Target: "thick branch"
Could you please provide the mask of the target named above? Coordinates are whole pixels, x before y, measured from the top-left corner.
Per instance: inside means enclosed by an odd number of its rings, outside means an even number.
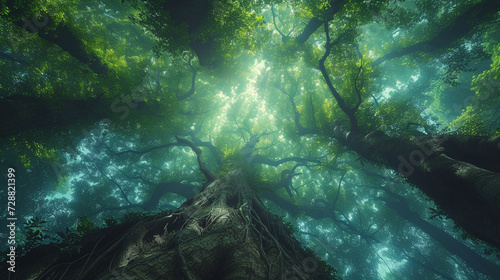
[[[319,61],[319,67],[322,74],[329,89],[333,95],[342,111],[347,115],[350,121],[350,130],[354,132],[359,131],[357,123],[357,119],[355,117],[355,113],[358,107],[355,107],[352,109],[348,107],[344,100],[336,90],[331,81],[327,72],[324,64],[331,51],[331,47],[335,44],[330,42],[330,39],[328,27],[328,22],[325,21],[324,24],[326,35],[325,53]]]
[[[123,189],[120,184],[119,184],[111,178],[106,175],[95,163],[94,166],[98,171],[99,171],[109,180],[118,187],[122,194],[124,198],[130,206],[131,205],[135,205],[131,203]]]
[[[405,130],[410,130],[410,127],[414,126],[418,127],[422,127],[426,133],[426,134],[430,134],[429,127],[427,125],[423,124],[423,125],[418,123],[412,122],[408,122],[405,128]]]
[[[316,134],[318,132],[318,128],[315,116],[315,110],[313,101],[312,96],[312,94],[309,94],[309,98],[311,109],[311,115],[313,123],[313,127],[314,126],[311,130],[315,131]]]
[[[354,112],[356,112],[359,108],[362,102],[362,99],[360,90],[358,87],[357,82],[358,84],[358,79],[363,67],[363,61],[361,57],[361,64],[359,68],[355,78],[354,81],[354,85],[355,89],[358,99],[358,101],[354,108],[351,110]]]
[[[403,254],[405,255],[407,259],[416,264],[422,267],[426,270],[430,271],[437,275],[442,277],[445,279],[449,280],[453,280],[453,278],[452,278],[440,271],[435,268],[429,261],[421,262],[419,261],[414,257],[410,255],[403,250]]]
[[[244,128],[243,129],[248,132],[250,136],[248,141],[245,145],[240,151],[244,159],[248,164],[252,162],[257,155],[253,153],[258,149],[255,147],[260,140],[261,137],[275,133],[276,131],[267,132],[267,130],[266,129],[263,133],[256,135],[252,134],[248,129]],[[240,128],[243,139],[244,139],[243,130],[238,126]]]
[[[452,43],[465,36],[479,24],[483,23],[497,13],[500,8],[500,2],[495,0],[486,0],[473,6],[468,10],[456,18],[452,24],[442,30],[431,39],[427,41],[418,43],[414,45],[387,54],[375,60],[372,64],[375,67],[388,60],[401,57],[416,52],[431,52],[448,46]]]
[[[297,163],[291,170],[283,170],[281,173],[281,178],[279,182],[275,185],[273,187],[274,190],[277,190],[281,188],[285,188],[291,199],[292,197],[293,199],[293,195],[291,191],[293,189],[292,182],[293,177],[300,174],[295,173],[295,171],[299,166],[303,166],[303,164],[301,164]]]
[[[339,182],[336,196],[333,203],[332,204],[331,209],[333,209],[334,210],[338,201],[339,197],[340,197],[340,193],[343,179],[346,173],[344,173],[340,179]]]
[[[102,62],[95,53],[87,50],[79,35],[77,30],[76,30],[66,22],[54,21],[51,15],[42,11],[40,14],[34,14],[30,11],[26,11],[26,7],[15,5],[16,1],[7,1],[7,7],[9,11],[5,17],[15,25],[29,33],[36,34],[41,38],[60,47],[63,50],[81,62],[88,65],[92,71],[98,74],[106,75],[109,69],[106,64]],[[23,20],[23,18],[33,18],[37,19],[37,26],[30,22]]]
[[[107,106],[99,96],[82,100],[67,100],[47,99],[25,95],[13,95],[0,99],[0,119],[9,120],[2,123],[0,127],[0,137],[13,136],[31,130],[39,130],[59,128],[70,125],[94,122],[108,116],[111,112],[110,110],[103,112],[99,109]]]
[[[310,134],[316,134],[318,131],[314,117],[314,106],[312,112],[313,121],[315,128],[312,129],[303,127],[301,123],[300,122],[300,113],[298,110],[294,100],[294,95],[290,94],[283,89],[279,87],[278,89],[284,94],[287,96],[292,106],[292,108],[294,112],[294,118],[295,124],[297,128],[299,137],[300,136]],[[312,101],[312,96],[310,100],[311,102],[311,106],[313,106]]]
[[[194,94],[195,92],[196,76],[197,72],[196,70],[191,64],[192,57],[190,57],[188,63],[188,67],[192,73],[191,86],[190,90],[181,96],[179,96],[176,98],[180,101],[188,98]]]
[[[196,188],[191,185],[179,183],[180,182],[168,182],[164,183],[161,183],[157,185],[155,189],[152,193],[148,200],[144,201],[142,204],[143,209],[153,210],[157,208],[160,200],[166,193],[174,193],[178,194],[182,196],[187,200],[193,197],[198,192]]]
[[[287,35],[283,34],[279,28],[277,27],[275,17],[276,19],[276,15],[274,9],[274,4],[272,4],[271,9],[271,10],[273,17],[273,23],[275,28],[282,37],[282,42],[284,42],[284,43],[290,40],[290,37]]]
[[[188,140],[176,137],[178,143],[184,145],[184,146],[188,146],[196,153],[197,157],[198,165],[199,163],[200,170],[204,175],[208,182],[211,182],[216,180],[217,178],[209,169],[202,157],[202,153],[201,149],[197,147],[194,143]]]
[[[215,181],[216,177],[209,169],[204,161],[202,157],[202,151],[192,142],[188,140],[176,137],[177,142],[156,146],[145,150],[139,151],[130,150],[119,152],[113,152],[110,148],[106,146],[114,155],[120,155],[129,153],[141,155],[152,151],[165,148],[169,148],[175,146],[187,146],[191,148],[195,152],[197,156],[197,160],[201,171],[205,176],[208,182]]]
[[[449,136],[444,138],[441,144],[443,148],[443,153],[454,159],[471,163],[478,167],[494,172],[500,173],[500,136],[493,137],[471,136]]]
[[[343,6],[347,0],[340,0],[336,1],[330,1],[329,7],[324,14],[328,16],[323,20],[317,17],[310,19],[306,26],[303,30],[302,33],[295,38],[295,42],[299,44],[305,43],[312,34],[322,25],[323,21],[327,21],[332,20],[334,16],[338,13]]]
[[[310,162],[314,163],[321,164],[321,161],[316,159],[311,158],[291,157],[282,158],[278,160],[272,160],[265,157],[261,155],[258,154],[254,156],[253,162],[267,165],[276,167],[287,162],[292,162],[290,161],[305,163],[310,163]]]
[[[196,137],[193,131],[192,133],[190,133],[191,138],[196,146],[203,146],[207,148],[211,152],[215,159],[218,165],[220,166],[222,165],[222,161],[219,153],[216,147],[209,141],[203,141]]]
[[[207,110],[202,112],[186,111],[181,110],[177,113],[180,115],[189,116],[189,117],[194,116],[196,116],[208,113],[211,110]]]
[[[168,148],[175,146],[185,146],[175,142],[174,143],[170,143],[162,145],[155,146],[141,151],[129,150],[118,152],[116,152],[112,150],[108,147],[108,148],[114,155],[133,154],[142,155],[159,149]]]

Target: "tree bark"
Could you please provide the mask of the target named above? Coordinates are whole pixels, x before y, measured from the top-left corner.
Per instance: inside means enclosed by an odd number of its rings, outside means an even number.
[[[254,193],[245,176],[239,169],[205,186],[201,192],[184,203],[178,210],[144,218],[137,222],[119,225],[99,231],[88,237],[79,254],[72,256],[62,256],[56,253],[55,245],[47,245],[38,248],[19,260],[19,267],[24,268],[17,273],[20,279],[134,279],[263,279],[334,279],[332,275],[326,275],[325,270],[309,251],[304,250],[279,219],[268,211]],[[47,253],[47,257],[38,259],[41,255]]]
[[[334,137],[343,144],[372,162],[383,165],[399,172],[408,182],[417,187],[436,202],[455,222],[469,233],[478,238],[483,240],[500,249],[500,174],[492,171],[495,167],[478,166],[460,159],[467,159],[473,152],[477,155],[478,151],[487,151],[480,145],[489,145],[488,154],[498,154],[498,139],[484,137],[480,142],[477,138],[471,142],[457,140],[460,136],[427,137],[410,139],[386,136],[382,131],[375,131],[370,133],[356,132],[348,132],[341,126],[337,126],[334,132]]]

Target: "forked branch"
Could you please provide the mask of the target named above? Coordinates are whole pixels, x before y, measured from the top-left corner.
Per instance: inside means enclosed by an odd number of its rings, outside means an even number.
[[[217,178],[209,169],[202,157],[202,152],[200,148],[198,147],[192,142],[186,139],[181,139],[183,138],[176,137],[178,143],[185,146],[189,146],[196,154],[197,155],[197,159],[200,169],[200,170],[204,175],[208,182],[211,182],[216,180]]]
[[[325,62],[327,58],[331,54],[331,49],[334,45],[338,43],[340,38],[333,42],[331,42],[329,33],[328,22],[325,20],[324,25],[326,34],[325,53],[319,61],[319,67],[322,74],[329,89],[336,100],[341,110],[348,116],[350,123],[350,128],[351,132],[355,132],[359,131],[357,120],[355,117],[355,114],[358,109],[361,102],[361,96],[358,90],[358,104],[352,108],[349,108],[345,101],[337,91],[333,85],[326,70],[325,66]],[[361,70],[363,68],[359,68],[358,75]]]

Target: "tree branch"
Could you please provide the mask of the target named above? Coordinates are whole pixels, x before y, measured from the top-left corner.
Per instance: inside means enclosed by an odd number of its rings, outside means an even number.
[[[194,94],[195,92],[196,76],[197,72],[195,68],[191,65],[192,56],[191,55],[188,61],[188,67],[189,69],[192,73],[191,86],[190,90],[181,96],[179,96],[176,98],[180,101],[188,98]]]
[[[287,35],[283,34],[277,26],[275,21],[276,15],[274,9],[274,4],[271,5],[271,10],[273,17],[273,23],[275,28],[282,37],[282,42],[284,43],[290,40],[290,37]]]
[[[222,165],[222,161],[219,153],[216,147],[209,141],[203,141],[196,137],[194,131],[193,131],[189,133],[193,142],[196,146],[203,146],[207,148],[211,152],[215,159],[218,165],[220,166]]]
[[[355,132],[360,131],[357,124],[357,120],[354,115],[358,108],[356,106],[352,109],[348,107],[344,100],[336,90],[331,81],[327,72],[324,64],[327,58],[330,54],[332,46],[336,44],[339,40],[334,42],[330,42],[330,38],[329,34],[328,23],[326,20],[324,24],[326,36],[325,50],[325,54],[323,56],[319,61],[319,67],[322,74],[329,89],[333,95],[337,102],[341,110],[348,116],[350,123],[350,128],[351,132]]]
[[[416,52],[431,52],[448,46],[452,43],[465,36],[477,26],[487,20],[493,15],[497,13],[500,8],[500,2],[493,0],[486,0],[474,5],[462,14],[457,17],[451,25],[445,28],[430,40],[418,43],[414,45],[387,54],[375,60],[372,64],[373,67],[377,66],[386,61],[404,56]]]
[[[208,182],[211,182],[216,180],[217,178],[209,169],[202,157],[202,153],[201,149],[197,147],[194,143],[186,139],[182,139],[178,137],[176,137],[177,140],[179,144],[186,146],[188,146],[195,152],[197,156],[197,160],[200,168],[200,170],[204,175]]]
[[[149,152],[160,149],[167,148],[175,146],[183,146],[178,144],[180,143],[169,143],[167,144],[161,145],[152,147],[141,151],[129,150],[124,151],[120,152],[116,152],[114,151],[105,144],[108,149],[111,152],[115,155],[132,154],[142,155]]]
[[[309,98],[311,109],[312,115],[311,115],[314,127],[311,129],[316,133],[318,132],[318,128],[317,123],[315,117],[315,113],[314,115],[315,110],[312,97],[312,94],[309,94]]]
[[[306,215],[311,217],[315,219],[320,219],[327,218],[333,221],[337,226],[341,230],[349,234],[353,234],[359,236],[367,241],[372,239],[374,242],[381,243],[377,238],[375,238],[373,233],[371,234],[367,233],[351,224],[347,221],[339,219],[336,216],[335,211],[333,211],[327,207],[321,207],[311,206],[297,205],[281,197],[273,192],[263,192],[262,196],[267,199],[289,212],[290,214],[295,215],[302,212]]]
[[[356,76],[354,80],[354,85],[356,93],[357,93],[358,101],[354,108],[353,107],[352,111],[355,112],[359,109],[360,104],[361,106],[362,100],[361,93],[357,85],[358,79],[363,67],[363,60],[361,56],[361,64],[356,75]]]
[[[258,163],[276,167],[284,163],[293,161],[296,162],[307,163],[311,162],[319,164],[321,164],[321,161],[317,159],[309,158],[294,157],[290,157],[282,158],[278,160],[272,160],[265,157],[261,155],[257,154],[256,156],[255,154],[253,161],[254,163]]]
[[[133,205],[128,198],[120,184],[119,184],[115,181],[109,177],[94,163],[94,167],[109,180],[113,183],[118,187],[127,203],[129,203],[129,205]]]
[[[320,27],[323,21],[316,17],[311,19],[310,19],[306,26],[303,30],[301,34],[295,38],[295,43],[302,44],[307,41],[310,36]],[[328,21],[332,19],[340,10],[346,2],[346,0],[339,0],[333,1],[329,1],[329,8],[325,11],[326,19],[324,19]]]
[[[331,207],[331,208],[333,212],[335,208],[339,198],[343,179],[346,174],[346,172],[344,172],[339,182],[338,187],[337,193],[333,203]]]
[[[298,135],[300,136],[310,134],[314,134],[318,132],[317,127],[313,128],[315,129],[304,128],[300,122],[300,113],[297,109],[294,99],[294,95],[290,94],[286,91],[280,87],[275,87],[287,96],[291,104],[292,108],[294,112],[294,121],[298,131]],[[314,124],[316,127],[316,123],[314,117],[314,110],[313,113],[313,118]],[[312,96],[311,98],[311,106],[312,104]]]

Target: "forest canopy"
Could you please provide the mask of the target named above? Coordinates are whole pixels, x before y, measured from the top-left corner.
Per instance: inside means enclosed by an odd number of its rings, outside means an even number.
[[[16,201],[12,212],[2,211],[2,219],[17,218],[14,230],[0,232],[2,275],[9,270],[10,236],[14,231],[18,279],[160,279],[212,279],[248,279],[350,279],[500,279],[500,2],[493,0],[304,0],[102,1],[0,0],[0,116],[0,164],[7,184],[0,192],[3,202]],[[173,265],[156,271],[154,258]],[[202,248],[211,255],[197,263]]]

